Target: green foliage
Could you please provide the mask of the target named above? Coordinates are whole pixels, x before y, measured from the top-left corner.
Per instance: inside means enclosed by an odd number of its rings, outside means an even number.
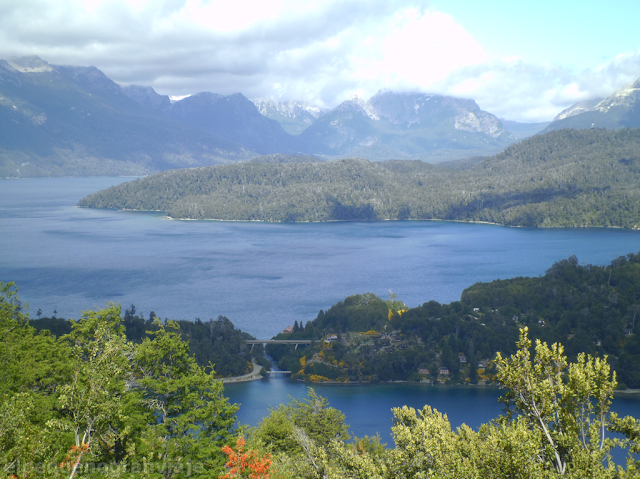
[[[281,477],[341,478],[497,478],[539,479],[556,477],[581,478],[589,477],[612,478],[637,477],[637,465],[630,455],[627,471],[616,467],[609,456],[609,450],[615,444],[629,447],[631,453],[638,453],[639,423],[633,417],[621,418],[607,412],[616,382],[605,360],[581,355],[575,363],[569,364],[561,346],[537,342],[535,358],[531,356],[527,331],[522,329],[516,353],[507,358],[498,357],[500,384],[507,390],[504,399],[518,414],[502,416],[475,431],[464,425],[453,431],[446,415],[428,406],[418,411],[408,407],[394,408],[394,425],[391,432],[396,447],[388,449],[381,447],[379,438],[354,439],[353,445],[336,440],[321,444],[304,431],[289,425],[289,438],[299,449],[289,448],[284,458],[278,456],[274,462]],[[606,430],[624,433],[626,440],[610,439],[603,436]]]
[[[263,356],[263,345],[257,345],[252,350],[245,344],[245,339],[256,339],[250,335],[235,328],[229,319],[220,315],[217,320],[210,319],[209,322],[203,322],[198,318],[194,321],[178,320],[180,334],[183,340],[187,341],[191,352],[200,366],[214,364],[217,377],[239,376],[249,372],[247,366],[254,359],[263,365],[270,364]],[[137,344],[141,343],[144,338],[150,337],[149,332],[157,329],[152,318],[146,319],[136,314],[136,307],[132,304],[125,312],[122,323],[124,327],[127,340]],[[45,318],[29,320],[29,324],[38,331],[47,330],[58,337],[70,333],[74,322],[61,318]]]
[[[223,471],[224,455],[220,448],[234,439],[237,405],[231,405],[225,397],[222,383],[196,363],[187,343],[180,337],[177,323],[169,322],[166,329],[157,319],[152,333],[137,346],[127,340],[119,306],[111,305],[101,310],[84,312],[79,322],[71,321],[70,333],[57,339],[44,330],[37,335],[21,311],[14,284],[0,284],[0,358],[2,362],[0,400],[0,462],[4,473],[21,478],[50,477],[160,477],[149,472],[151,466],[162,471],[161,478],[180,477],[188,470],[192,477],[215,477]],[[109,464],[108,473],[99,474],[101,464]]]
[[[297,453],[302,451],[300,444],[296,441],[294,432],[296,428],[300,428],[315,443],[321,446],[326,446],[333,440],[339,440],[343,441],[349,438],[348,427],[344,422],[345,416],[338,410],[329,406],[327,399],[317,395],[312,388],[308,388],[308,397],[303,400],[292,399],[287,405],[282,405],[271,411],[269,415],[263,419],[258,427],[252,434],[252,440],[261,442],[270,451],[276,453]]]
[[[204,368],[198,365],[190,353],[188,344],[180,338],[178,323],[169,321],[166,326],[156,319],[153,339],[146,338],[136,349],[135,362],[142,376],[138,381],[144,392],[144,400],[150,405],[158,422],[151,427],[151,436],[156,440],[152,450],[165,461],[171,463],[182,461],[204,462],[207,471],[220,472],[225,461],[221,448],[230,443],[235,434],[235,416],[238,406],[229,404],[228,399],[223,396],[223,384],[214,378],[213,371],[207,373]]]
[[[79,206],[164,211],[174,218],[279,221],[315,221],[393,219],[483,221],[505,225],[539,227],[569,227],[612,226],[628,228],[640,228],[640,129],[627,129],[614,131],[594,130],[560,130],[526,139],[496,155],[462,169],[440,167],[416,161],[390,161],[375,163],[355,159],[313,163],[245,163],[165,172],[98,192],[80,201]]]
[[[496,359],[499,383],[509,391],[502,398],[533,429],[537,429],[542,440],[538,455],[545,464],[552,465],[558,473],[564,474],[575,469],[591,477],[613,476],[616,470],[603,465],[609,458],[608,453],[615,443],[605,435],[609,422],[608,413],[616,383],[615,372],[612,376],[606,359],[594,358],[580,352],[577,362],[569,365],[562,346],[555,342],[551,347],[537,339],[535,349],[535,359],[531,358],[531,342],[528,337],[528,331],[525,327],[520,333],[517,352],[509,358],[502,358],[499,352]]]
[[[52,427],[50,421],[61,418],[58,412],[58,390],[72,378],[73,368],[69,359],[71,352],[68,346],[60,343],[46,333],[38,334],[28,324],[27,318],[22,312],[15,285],[11,283],[0,283],[0,371],[0,460],[6,474],[13,471],[20,477],[37,477],[36,471],[20,465],[58,460],[71,444],[69,437]]]
[[[313,389],[309,387],[307,399],[301,400],[293,399],[288,403],[270,411],[270,415],[262,419],[258,427],[250,431],[249,442],[250,446],[272,454],[275,472],[273,477],[324,477],[330,473],[334,446],[343,444],[349,438],[348,427],[344,422],[345,416],[338,410],[329,406],[327,399],[317,395]]]
[[[71,344],[72,355],[71,360],[73,371],[70,381],[60,386],[58,399],[61,418],[50,421],[53,426],[73,433],[75,449],[79,451],[73,470],[74,474],[81,462],[85,453],[90,450],[94,458],[108,457],[114,455],[117,438],[127,434],[126,428],[118,431],[118,425],[123,423],[125,402],[126,380],[130,378],[130,361],[133,355],[133,347],[126,339],[121,321],[120,308],[114,304],[102,310],[85,312],[81,320],[73,324],[73,331],[60,339]]]

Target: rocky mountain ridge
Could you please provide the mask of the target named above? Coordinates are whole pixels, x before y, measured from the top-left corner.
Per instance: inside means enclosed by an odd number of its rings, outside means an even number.
[[[314,122],[318,118],[324,114],[327,110],[302,102],[292,100],[281,102],[269,99],[254,99],[253,102],[260,113],[267,118],[278,121],[289,134],[295,135],[300,133]]]
[[[587,100],[578,102],[563,110],[555,117],[554,117],[553,121],[556,121],[571,117],[591,110],[599,103],[604,99],[600,98],[597,98],[595,99]]]
[[[595,99],[577,103],[560,113],[544,131],[549,131],[567,128],[583,129],[594,128],[619,129],[624,128],[640,128],[640,78],[613,92],[610,96],[604,99]]]
[[[640,79],[639,79],[631,83],[616,91],[610,96],[603,100],[593,107],[592,111],[608,112],[612,107],[633,107],[640,102]]]
[[[474,100],[422,93],[381,91],[367,101],[355,96],[326,113],[300,134],[301,140],[317,154],[330,158],[356,156],[375,160],[392,159],[419,159],[438,162],[445,157],[449,160],[471,156],[493,154],[518,140],[517,136],[509,133],[495,116],[480,109]]]

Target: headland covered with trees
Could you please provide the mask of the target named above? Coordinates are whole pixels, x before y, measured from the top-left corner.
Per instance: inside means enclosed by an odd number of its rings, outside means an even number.
[[[632,417],[621,418],[608,410],[618,381],[605,356],[580,353],[570,363],[561,345],[529,339],[536,332],[525,326],[516,334],[516,342],[507,351],[494,355],[495,380],[504,390],[505,415],[474,430],[464,425],[453,431],[446,416],[426,405],[421,411],[406,407],[394,408],[393,447],[382,443],[380,436],[351,438],[344,416],[310,388],[307,400],[293,400],[272,410],[255,428],[247,429],[236,424],[238,405],[230,404],[212,368],[199,366],[177,322],[152,319],[150,331],[137,336],[138,342],[129,341],[121,309],[115,305],[84,313],[67,334],[57,336],[44,328],[37,333],[22,310],[13,284],[1,284],[0,292],[0,461],[3,477],[178,478],[412,478],[421,477],[460,478],[638,477],[639,464],[633,455],[640,452],[640,421]],[[613,446],[625,447],[630,454],[625,466],[614,463],[609,454]],[[634,256],[612,271],[611,278],[620,287],[623,278],[613,273],[638,263]],[[557,271],[581,273],[578,266],[571,261],[556,266]],[[389,309],[392,322],[410,313]]]
[[[480,221],[512,226],[549,227],[618,227],[636,229],[640,226],[640,129],[593,130],[559,130],[526,139],[494,156],[433,165],[419,161],[387,161],[374,163],[361,159],[309,162],[309,157],[280,156],[280,162],[256,160],[242,163],[166,171],[91,194],[78,203],[84,207],[163,211],[175,219],[206,219],[254,221],[431,220]]]
[[[307,348],[268,344],[267,351],[282,369],[292,371],[293,376],[310,381],[363,382],[392,381],[422,381],[437,384],[496,384],[495,354],[513,354],[520,328],[527,327],[533,337],[549,343],[563,343],[570,359],[575,360],[580,353],[609,357],[609,362],[618,374],[620,389],[640,387],[640,253],[617,258],[608,266],[580,265],[576,256],[557,262],[543,276],[530,278],[523,277],[476,284],[463,291],[460,301],[444,304],[430,301],[412,309],[393,298],[385,301],[372,294],[354,295],[318,314],[317,318],[303,326],[296,324],[292,333],[277,335],[276,339],[321,339]]]

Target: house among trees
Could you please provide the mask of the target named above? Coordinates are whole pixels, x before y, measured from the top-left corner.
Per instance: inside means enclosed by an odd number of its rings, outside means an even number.
[[[439,369],[439,374],[443,376],[448,376],[450,373],[448,368],[443,367]]]
[[[428,375],[430,374],[430,370],[427,368],[419,368],[418,373],[422,375]]]
[[[287,326],[283,331],[284,334],[292,334],[294,331],[294,327],[292,324],[291,326]]]

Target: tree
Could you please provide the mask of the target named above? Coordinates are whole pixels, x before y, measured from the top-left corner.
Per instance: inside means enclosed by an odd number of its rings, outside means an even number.
[[[602,359],[579,354],[577,362],[569,365],[562,346],[556,343],[550,346],[536,339],[535,356],[532,361],[530,349],[532,344],[528,337],[528,327],[520,330],[520,338],[517,343],[518,351],[509,358],[504,358],[498,353],[496,361],[498,371],[497,376],[501,386],[509,389],[502,399],[508,407],[526,420],[529,428],[540,431],[543,442],[539,454],[543,461],[552,466],[561,475],[577,470],[590,477],[604,477],[615,473],[613,467],[603,465],[609,458],[608,453],[615,443],[606,437],[605,433],[610,422],[609,408],[617,382],[615,373],[611,373],[606,357]]]
[[[141,377],[138,382],[144,391],[144,400],[154,412],[155,423],[150,425],[149,436],[152,440],[152,452],[167,465],[164,471],[165,478],[178,477],[185,467],[194,463],[201,464],[204,471],[221,474],[225,462],[222,447],[230,444],[237,433],[235,428],[237,405],[229,403],[227,398],[223,396],[224,388],[222,382],[215,379],[213,368],[208,372],[197,364],[189,351],[189,345],[180,338],[178,323],[169,320],[164,326],[157,317],[153,324],[156,330],[147,332],[153,339],[147,338],[136,348],[135,361]]]
[[[57,417],[57,394],[59,387],[69,379],[71,372],[68,347],[55,341],[46,331],[36,335],[35,329],[29,326],[28,319],[20,310],[15,283],[0,283],[0,461],[2,473],[20,478],[39,477],[32,465],[57,460],[69,444],[63,433],[49,426],[48,422]]]
[[[262,420],[255,434],[272,452],[296,453],[301,451],[301,446],[294,436],[294,429],[299,427],[312,440],[320,446],[326,446],[333,440],[345,440],[349,438],[348,427],[344,422],[345,417],[342,412],[334,408],[330,407],[327,399],[316,394],[313,388],[308,388],[308,397],[302,400],[292,399],[288,405],[282,405],[276,409],[271,411],[270,415]]]
[[[124,421],[124,411],[126,386],[125,381],[130,378],[130,362],[133,356],[133,349],[131,344],[127,342],[121,322],[120,307],[112,303],[107,308],[96,311],[85,311],[79,322],[73,322],[71,333],[60,340],[70,342],[72,351],[73,374],[70,381],[59,388],[59,403],[62,419],[51,420],[51,423],[61,429],[71,431],[74,437],[74,444],[65,463],[71,470],[70,478],[75,475],[85,455],[89,453],[96,458],[113,452],[119,436],[127,433],[114,426]]]

